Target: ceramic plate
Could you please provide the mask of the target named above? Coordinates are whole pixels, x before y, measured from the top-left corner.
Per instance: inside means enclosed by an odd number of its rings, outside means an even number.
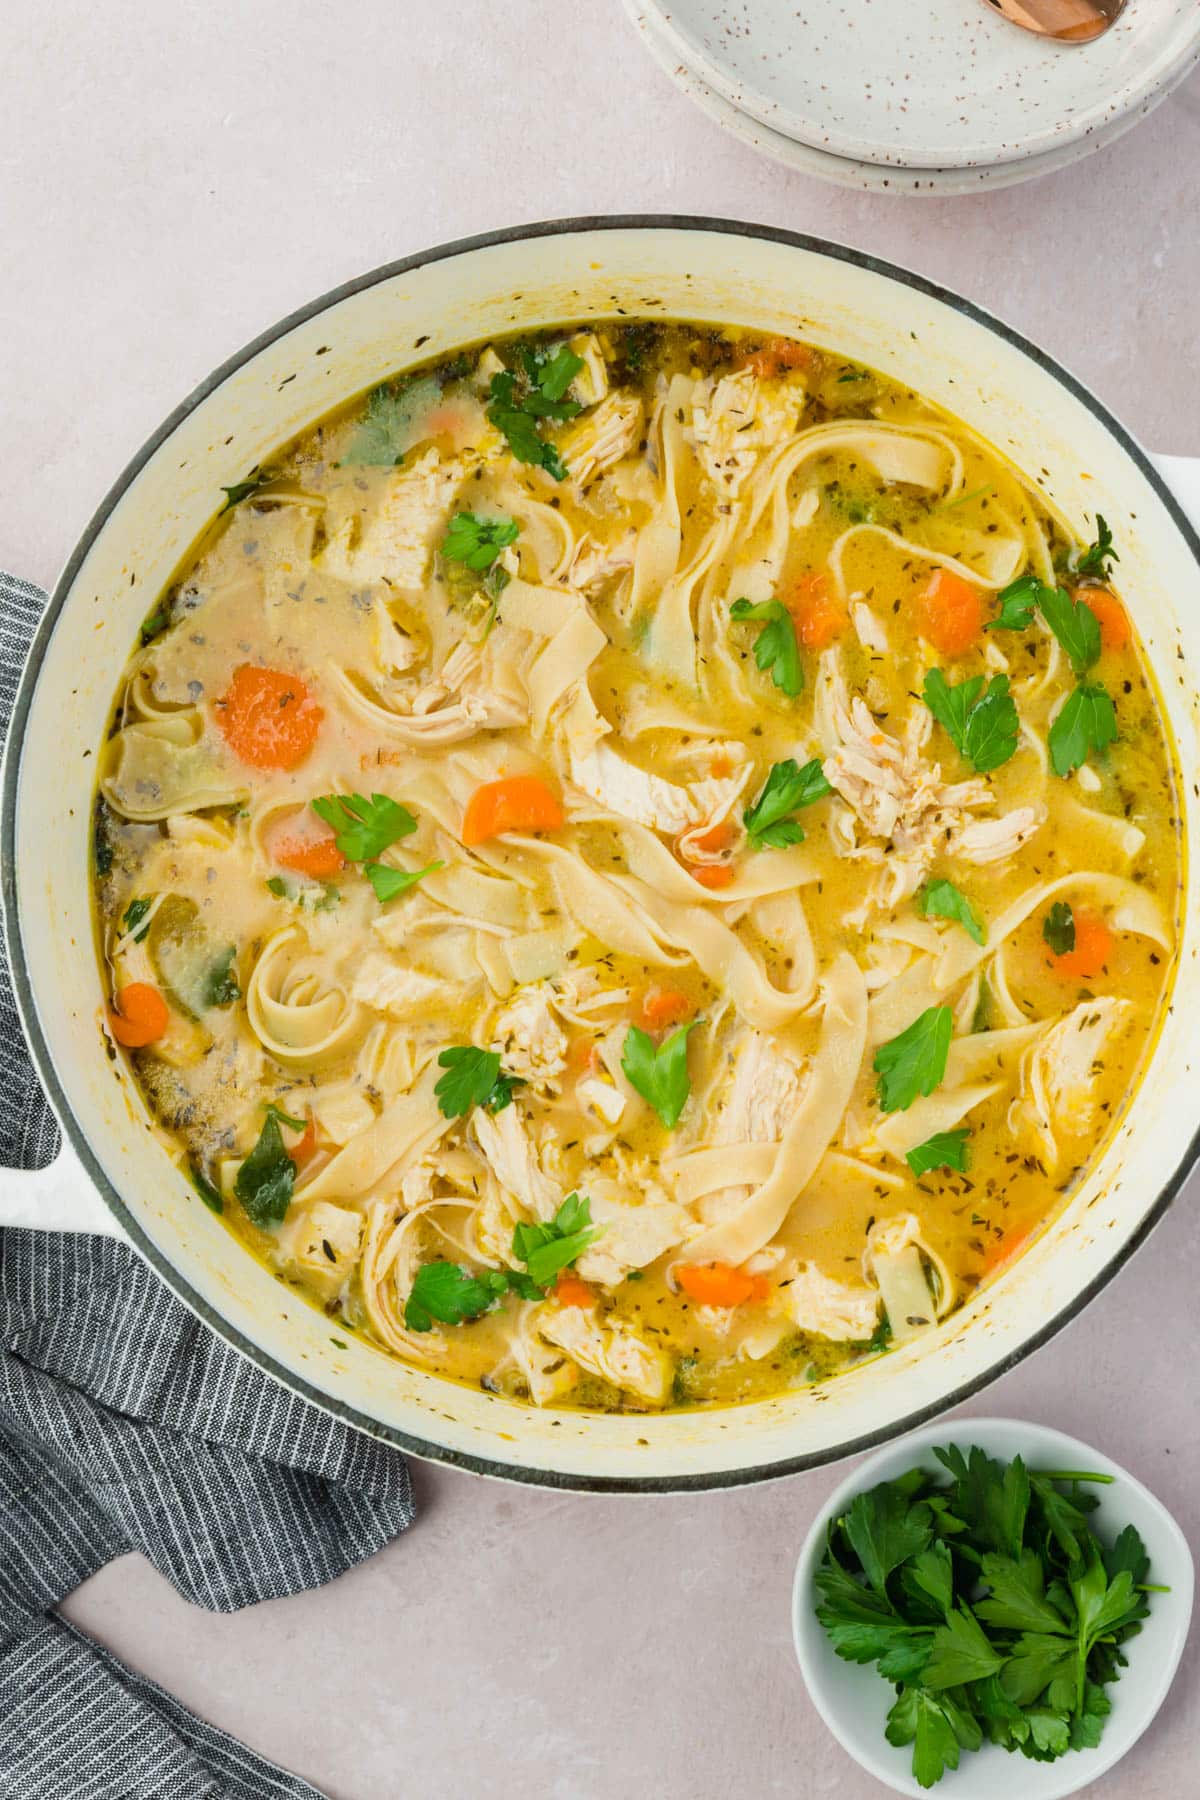
[[[902,168],[971,168],[1017,162],[1086,140],[1170,91],[1200,56],[1200,7],[1195,0],[1133,0],[1107,35],[1088,46],[1063,46],[1033,37],[993,14],[977,0],[926,0],[918,7],[896,0],[783,0],[648,0],[642,8],[695,73],[727,101],[775,132],[846,159]]]
[[[1011,186],[1063,168],[1115,140],[1147,114],[1167,95],[1165,89],[1089,136],[1018,162],[993,164],[974,168],[899,168],[838,156],[787,136],[755,120],[711,87],[682,57],[677,44],[664,28],[660,9],[641,0],[626,0],[626,7],[649,52],[675,83],[715,122],[747,144],[784,165],[836,185],[866,191],[946,197]]]

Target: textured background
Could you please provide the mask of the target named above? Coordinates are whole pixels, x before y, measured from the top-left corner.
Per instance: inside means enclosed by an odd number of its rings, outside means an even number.
[[[298,0],[285,9],[193,0],[135,10],[115,0],[54,0],[9,24],[0,129],[2,484],[0,564],[48,585],[107,483],[173,403],[230,351],[298,303],[371,266],[441,239],[534,218],[609,210],[682,210],[759,219],[862,245],[947,283],[998,312],[1073,368],[1156,450],[1200,454],[1200,235],[1196,222],[1200,75],[1123,142],[1045,181],[980,198],[907,201],[828,189],[761,159],[705,121],[646,58],[617,0],[365,0],[339,9]],[[201,1711],[344,1800],[383,1800],[429,1791],[610,1800],[638,1785],[668,1799],[729,1793],[865,1800],[882,1792],[831,1740],[809,1705],[790,1654],[787,1595],[797,1544],[834,1471],[733,1494],[643,1501],[552,1496],[417,1466],[422,1519],[401,1543],[330,1589],[223,1619],[193,1611],[137,1560],[117,1563],[83,1587],[65,1609],[73,1619]],[[1196,1408],[1200,1271],[1192,1189],[1098,1304],[974,1408],[1043,1420],[1099,1442],[1161,1494],[1195,1540],[1200,1522],[1200,1428]],[[1105,1800],[1174,1800],[1193,1789],[1200,1728],[1200,1662],[1194,1646],[1154,1730],[1116,1772],[1089,1791]]]

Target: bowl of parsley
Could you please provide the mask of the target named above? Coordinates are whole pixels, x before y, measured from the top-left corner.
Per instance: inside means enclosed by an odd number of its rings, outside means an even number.
[[[829,1728],[860,1765],[896,1792],[916,1796],[942,1781],[957,1800],[1064,1800],[1111,1769],[1147,1729],[1165,1698],[1182,1655],[1192,1609],[1194,1575],[1191,1555],[1180,1527],[1153,1494],[1111,1459],[1057,1430],[1013,1420],[975,1419],[932,1425],[899,1441],[857,1467],[817,1516],[800,1551],[793,1592],[793,1628],[797,1655],[810,1695]]]

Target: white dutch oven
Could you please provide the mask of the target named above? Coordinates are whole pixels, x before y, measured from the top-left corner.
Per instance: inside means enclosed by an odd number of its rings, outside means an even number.
[[[883,370],[957,413],[1041,481],[1052,502],[1082,531],[1102,511],[1121,546],[1121,579],[1155,668],[1179,749],[1185,813],[1200,792],[1198,542],[1146,457],[1092,396],[1041,353],[971,305],[873,258],[790,234],[721,221],[621,218],[528,227],[440,248],[366,276],[283,321],[213,374],[165,423],[112,488],[72,556],[45,615],[18,700],[3,788],[4,899],[17,994],[34,1055],[71,1147],[41,1176],[4,1176],[0,1205],[48,1224],[118,1225],[187,1305],[279,1380],[363,1429],[417,1453],[512,1478],[564,1487],[662,1489],[732,1485],[829,1461],[908,1429],[981,1387],[1047,1338],[1099,1291],[1162,1214],[1197,1154],[1191,1075],[1199,994],[1200,890],[1188,865],[1177,990],[1136,1104],[1103,1160],[1054,1226],[1004,1277],[934,1331],[836,1383],[735,1409],[603,1418],[525,1409],[405,1366],[342,1334],[257,1265],[199,1201],[150,1130],[145,1105],[122,1064],[106,1055],[89,905],[88,852],[96,758],[114,692],[140,622],[229,486],[329,408],[394,371],[489,335],[623,313],[724,320],[767,332],[798,332]]]

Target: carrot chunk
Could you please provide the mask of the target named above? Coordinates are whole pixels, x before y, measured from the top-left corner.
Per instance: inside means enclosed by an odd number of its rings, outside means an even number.
[[[677,1271],[678,1284],[698,1304],[722,1307],[733,1307],[749,1301],[754,1302],[766,1299],[770,1287],[765,1277],[748,1274],[744,1269],[718,1262],[705,1265],[683,1265]]]
[[[138,1048],[146,1046],[162,1038],[168,1029],[170,1018],[169,1008],[158,989],[149,983],[134,982],[123,987],[115,994],[115,1005],[108,1010],[108,1021],[113,1037],[125,1047]]]
[[[647,989],[641,998],[640,1015],[643,1028],[653,1031],[660,1030],[680,1023],[694,1012],[693,1003],[683,991],[655,985]]]
[[[335,836],[330,834],[308,839],[287,837],[278,841],[272,853],[275,863],[317,880],[328,879],[342,872],[346,866],[345,858],[337,847]]]
[[[691,839],[689,849],[695,848],[707,852],[718,854],[731,846],[736,835],[734,826],[728,818],[715,823],[704,832]]]
[[[785,602],[795,621],[797,634],[802,645],[809,650],[825,649],[840,636],[848,624],[847,614],[830,591],[829,578],[823,569],[809,572],[798,581]]]
[[[735,879],[735,869],[729,864],[707,864],[705,865],[688,865],[688,872],[697,883],[708,889],[715,890],[722,889],[732,884]]]
[[[246,664],[235,670],[225,695],[216,703],[216,722],[231,749],[245,763],[260,769],[292,769],[304,760],[313,747],[324,715],[323,710],[310,696],[302,678],[278,670]]]
[[[814,353],[808,345],[786,338],[778,337],[767,340],[758,350],[746,354],[739,361],[738,368],[747,369],[760,378],[776,378],[786,369],[807,368],[814,361]]]
[[[1022,1253],[1033,1237],[1035,1227],[1013,1229],[1004,1233],[990,1244],[986,1251],[980,1273],[981,1279],[991,1277]]]
[[[979,592],[960,577],[945,569],[938,569],[918,593],[916,603],[918,630],[943,655],[953,656],[962,654],[973,646],[979,638],[983,624],[983,611]]]
[[[1073,590],[1073,598],[1077,603],[1082,602],[1091,610],[1099,623],[1103,648],[1107,650],[1123,649],[1129,645],[1133,633],[1126,610],[1110,590],[1102,587],[1082,587]]]
[[[579,1277],[564,1271],[559,1276],[552,1296],[558,1304],[567,1307],[587,1307],[592,1305],[595,1297],[592,1288]]]
[[[1069,979],[1093,979],[1103,972],[1115,949],[1115,938],[1107,923],[1099,913],[1087,908],[1075,908],[1074,913],[1075,940],[1074,949],[1060,954],[1047,950],[1047,961],[1050,968],[1057,974]]]
[[[532,774],[505,778],[483,785],[472,795],[465,812],[462,831],[463,845],[474,846],[500,834],[513,831],[531,832],[553,830],[563,825],[563,811],[559,799],[541,778]]]

